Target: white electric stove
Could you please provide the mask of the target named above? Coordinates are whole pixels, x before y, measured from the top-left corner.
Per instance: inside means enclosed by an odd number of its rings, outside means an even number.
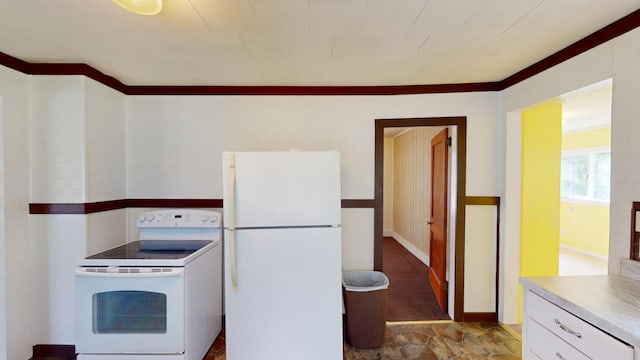
[[[112,360],[132,359],[145,360],[201,360],[221,330],[222,324],[222,247],[221,216],[218,212],[199,210],[174,209],[144,212],[139,215],[137,225],[140,231],[139,240],[78,260],[76,271],[76,349],[79,359]]]

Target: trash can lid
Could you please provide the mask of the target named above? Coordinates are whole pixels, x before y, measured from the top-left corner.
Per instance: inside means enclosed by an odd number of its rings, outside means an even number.
[[[343,274],[343,286],[347,291],[362,292],[372,291],[384,289],[387,289],[389,285],[389,281],[387,277],[384,273],[377,271],[345,271]]]

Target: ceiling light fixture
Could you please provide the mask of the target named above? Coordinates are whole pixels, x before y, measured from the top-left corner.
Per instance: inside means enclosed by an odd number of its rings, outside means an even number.
[[[112,0],[117,4],[122,7],[128,10],[137,14],[144,15],[155,15],[159,13],[162,9],[162,0]]]

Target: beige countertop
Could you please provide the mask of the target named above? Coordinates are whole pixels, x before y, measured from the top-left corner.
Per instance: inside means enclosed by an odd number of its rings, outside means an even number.
[[[640,282],[620,275],[605,275],[601,276],[569,276],[520,278],[520,282],[524,288],[556,304],[576,316],[586,321],[625,342],[640,348]]]

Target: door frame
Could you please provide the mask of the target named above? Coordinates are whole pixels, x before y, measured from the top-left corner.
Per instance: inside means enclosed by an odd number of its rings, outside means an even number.
[[[455,253],[454,276],[455,281],[453,294],[454,298],[454,321],[464,321],[464,276],[465,222],[466,187],[466,143],[467,117],[454,117],[406,118],[386,119],[375,119],[375,154],[374,159],[375,163],[374,190],[374,270],[382,271],[383,250],[383,193],[384,129],[390,127],[453,126],[457,126],[456,137],[457,150],[455,167],[457,172],[456,189],[456,198],[455,235],[453,248]]]

